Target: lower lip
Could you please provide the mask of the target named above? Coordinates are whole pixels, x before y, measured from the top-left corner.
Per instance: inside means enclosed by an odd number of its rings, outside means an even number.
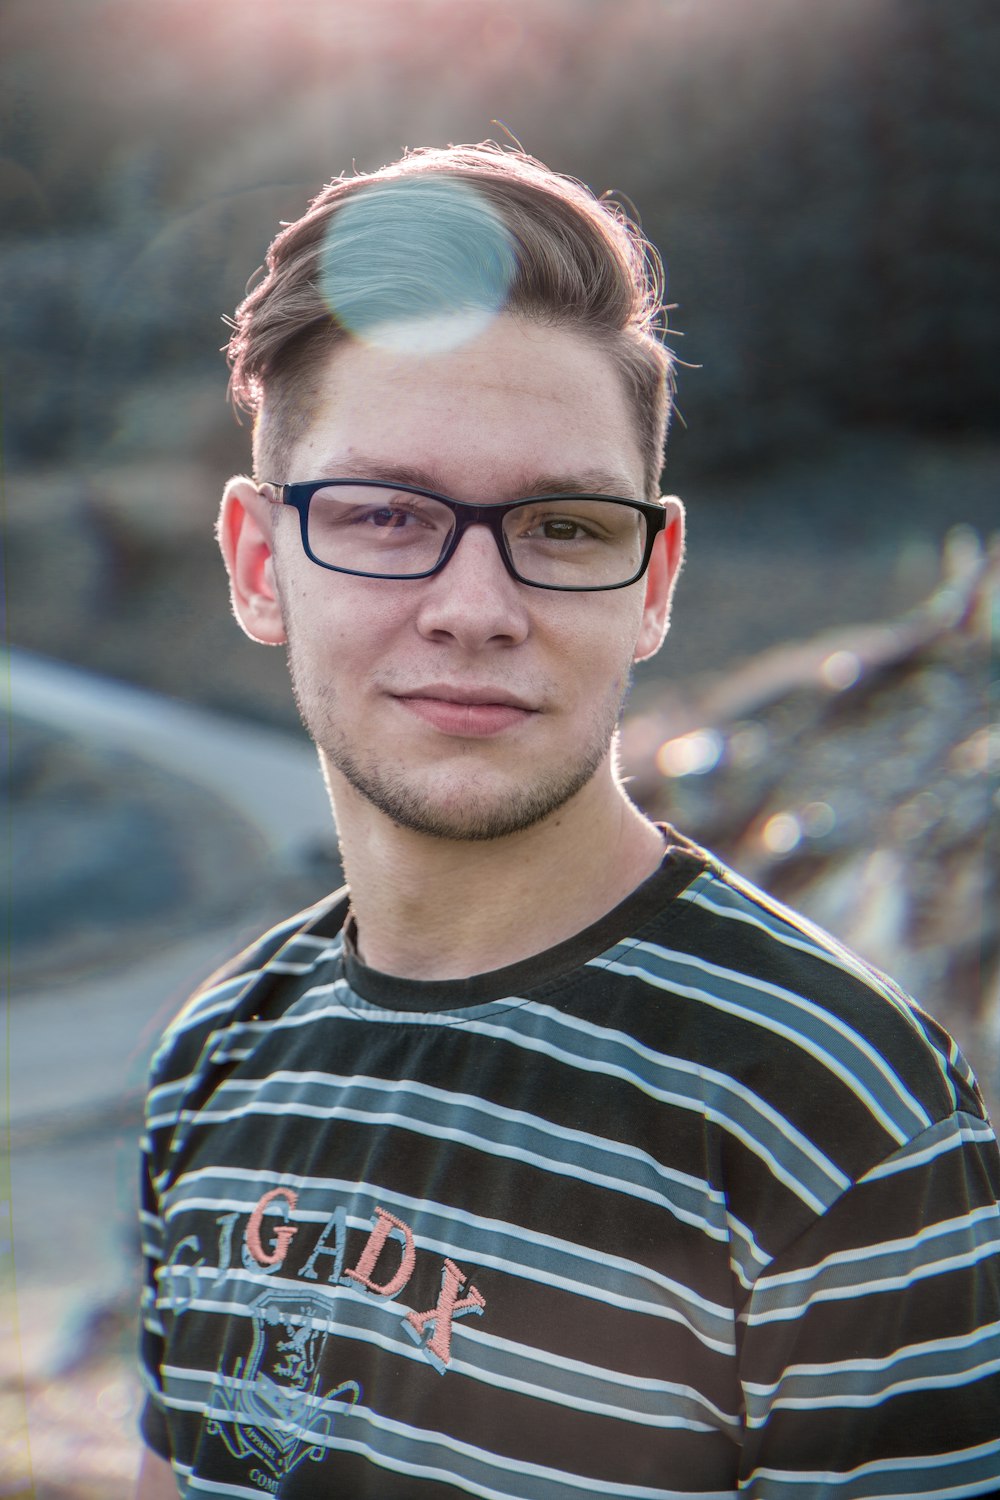
[[[499,703],[459,703],[431,698],[401,697],[397,701],[441,732],[464,737],[489,737],[524,723],[533,716],[533,711]]]

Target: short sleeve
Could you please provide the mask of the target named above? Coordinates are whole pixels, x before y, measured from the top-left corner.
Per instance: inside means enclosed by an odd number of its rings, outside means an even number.
[[[142,1252],[142,1284],[140,1318],[140,1370],[145,1396],[139,1424],[143,1439],[160,1457],[170,1460],[170,1447],[162,1392],[161,1369],[164,1343],[162,1326],[156,1304],[158,1272],[161,1262],[163,1239],[163,1225],[149,1161],[148,1143],[144,1143],[140,1189],[140,1233]]]
[[[838,1500],[992,1493],[1000,1478],[1000,1154],[989,1121],[972,1114],[957,1113],[932,1125],[854,1184],[758,1278],[743,1309],[740,1324],[740,1377],[745,1405],[745,1432],[739,1492],[765,1500]]]

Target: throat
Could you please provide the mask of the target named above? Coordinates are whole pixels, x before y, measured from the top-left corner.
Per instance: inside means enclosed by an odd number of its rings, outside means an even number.
[[[583,845],[562,822],[514,837],[475,844],[425,839],[398,828],[389,848],[350,849],[350,840],[342,840],[344,867],[351,890],[359,957],[366,965],[385,974],[424,980],[460,979],[500,969],[540,953],[586,929],[622,901],[658,868],[665,848],[662,833],[622,797],[623,807],[612,830],[590,826]]]

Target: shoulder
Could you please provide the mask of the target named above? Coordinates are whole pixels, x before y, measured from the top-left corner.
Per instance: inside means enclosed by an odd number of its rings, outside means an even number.
[[[307,976],[337,948],[348,909],[348,891],[341,890],[272,927],[205,978],[164,1031],[151,1068],[152,1083],[191,1071],[204,1048],[206,1035],[215,1035],[260,1012],[282,981]]]
[[[951,1037],[889,978],[798,913],[790,910],[711,858],[663,914],[635,935],[632,961],[635,972],[682,995],[691,1051],[732,1081],[765,1097],[786,1119],[798,1121],[811,1137],[836,1141],[853,1177],[939,1121],[958,1112],[984,1118],[983,1103],[971,1071]]]

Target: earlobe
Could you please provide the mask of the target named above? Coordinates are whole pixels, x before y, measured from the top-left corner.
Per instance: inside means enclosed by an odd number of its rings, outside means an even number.
[[[665,496],[660,499],[667,513],[666,526],[656,539],[645,581],[646,588],[643,616],[633,659],[638,662],[650,658],[659,650],[669,627],[672,598],[683,561],[684,551],[685,515],[683,504],[676,496]]]
[[[285,643],[286,637],[280,598],[276,585],[274,567],[271,504],[252,481],[244,476],[236,476],[228,482],[223,495],[217,527],[217,536],[229,576],[232,607],[238,623],[250,638],[264,644],[277,645]]]

